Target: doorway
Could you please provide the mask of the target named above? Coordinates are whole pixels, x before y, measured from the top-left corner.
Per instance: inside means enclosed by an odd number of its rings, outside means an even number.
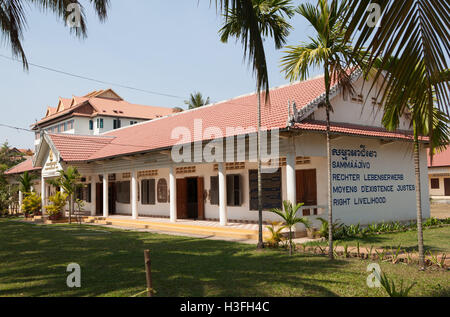
[[[109,214],[112,215],[116,214],[116,200],[117,196],[116,189],[116,184],[114,183],[109,183],[108,186],[108,202]],[[98,216],[102,216],[103,214],[103,184],[101,183],[97,183],[96,186],[96,215]]]
[[[204,220],[204,178],[200,177],[191,177],[189,178],[177,179],[177,219],[183,219]]]
[[[296,187],[297,203],[304,203],[304,207],[311,206],[317,206],[317,190],[316,169],[312,169],[308,170],[296,170]],[[312,208],[310,209],[303,209],[303,216],[317,215],[317,208]]]
[[[450,178],[445,178],[444,181],[444,192],[445,196],[450,196]]]
[[[103,214],[103,188],[102,183],[96,183],[96,215],[98,216],[102,216]]]
[[[115,215],[116,213],[116,204],[117,196],[116,187],[116,183],[109,182],[111,183],[107,184],[109,185],[108,190],[108,200],[109,214],[111,215]]]

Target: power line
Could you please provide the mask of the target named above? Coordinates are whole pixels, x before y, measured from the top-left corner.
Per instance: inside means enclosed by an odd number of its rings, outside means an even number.
[[[72,77],[90,81],[106,85],[119,87],[122,88],[137,91],[160,96],[178,99],[184,102],[187,98],[176,95],[147,90],[134,87],[106,81],[72,73],[45,66],[28,62],[29,65],[34,67],[53,72],[61,74]],[[247,104],[237,103],[231,100],[223,101],[218,103],[226,102],[230,104],[238,105],[243,106],[256,106],[253,104]],[[13,58],[2,54],[0,54],[0,57],[14,62],[23,63],[18,59]],[[216,102],[212,104],[217,104]]]
[[[101,80],[84,76],[71,73],[46,66],[36,64],[29,62],[28,64],[35,67],[49,71],[77,78],[94,82],[107,85],[119,87],[132,90],[146,93],[155,95],[184,100],[185,98],[180,96],[164,93],[157,92],[143,89],[133,87],[120,84]],[[0,54],[0,57],[4,58],[15,62],[22,63],[20,60]]]
[[[0,123],[0,126],[3,127],[9,128],[11,129],[23,131],[35,133],[36,132],[29,129],[19,127],[3,124]]]

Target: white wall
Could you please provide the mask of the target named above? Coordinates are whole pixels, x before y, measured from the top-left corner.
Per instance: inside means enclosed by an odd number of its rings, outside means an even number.
[[[353,102],[349,95],[345,101],[343,94],[340,94],[331,100],[334,111],[330,115],[330,121],[337,123],[346,123],[376,127],[382,127],[383,108],[379,106],[372,106],[372,97],[376,97],[380,89],[380,84],[369,93],[371,86],[371,82],[364,82],[362,78],[361,78],[354,83],[355,94],[362,94],[364,99],[363,104]],[[314,119],[323,121],[326,120],[325,108],[319,108],[314,115]],[[409,121],[404,116],[400,121],[399,130],[411,130]],[[379,96],[377,100],[381,100],[381,96]]]

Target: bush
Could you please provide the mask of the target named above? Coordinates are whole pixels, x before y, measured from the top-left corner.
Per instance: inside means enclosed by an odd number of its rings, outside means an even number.
[[[28,193],[26,194],[21,207],[22,212],[27,216],[38,215],[42,214],[41,213],[42,203],[41,198],[40,196],[33,192],[34,193]]]
[[[407,224],[403,224],[399,222],[393,222],[373,223],[365,227],[360,226],[360,224],[354,225],[345,225],[336,220],[333,224],[333,239],[339,240],[357,238],[363,238],[369,235],[374,235],[384,233],[402,232],[410,230],[417,230],[417,223],[413,221]],[[423,222],[423,228],[426,228],[450,224],[450,218],[444,219],[430,218]],[[322,218],[318,218],[322,223],[319,233],[321,237],[328,239],[328,221]]]
[[[67,203],[67,199],[68,195],[64,193],[58,192],[56,194],[50,197],[49,196],[49,200],[52,204],[45,207],[50,220],[57,220],[61,218],[63,209]]]

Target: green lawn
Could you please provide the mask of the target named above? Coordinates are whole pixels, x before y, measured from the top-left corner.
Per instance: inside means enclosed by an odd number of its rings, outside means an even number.
[[[371,235],[364,238],[356,239],[352,239],[337,241],[338,245],[343,246],[347,244],[347,246],[356,247],[358,241],[362,247],[363,246],[369,247],[373,245],[376,248],[384,248],[389,249],[392,247],[397,248],[400,244],[403,249],[412,252],[417,251],[417,231],[408,231],[406,232],[376,235]],[[450,226],[443,226],[445,227],[433,228],[428,228],[423,231],[425,250],[435,253],[447,253],[450,257]],[[325,241],[322,245],[328,245]]]
[[[41,226],[0,219],[0,296],[131,296],[145,289],[143,250],[149,248],[152,254],[153,282],[158,296],[386,296],[382,289],[371,289],[366,286],[366,268],[369,262],[356,260],[336,260],[331,262],[325,257],[300,254],[290,257],[285,252],[269,250],[257,253],[254,246],[235,243],[111,229],[95,226],[62,225]],[[450,295],[450,273],[436,270],[419,272],[415,266],[396,265],[381,263],[382,270],[396,281],[417,282],[410,295],[421,296]],[[80,263],[82,270],[82,288],[69,290],[66,285],[66,266],[73,262]]]

